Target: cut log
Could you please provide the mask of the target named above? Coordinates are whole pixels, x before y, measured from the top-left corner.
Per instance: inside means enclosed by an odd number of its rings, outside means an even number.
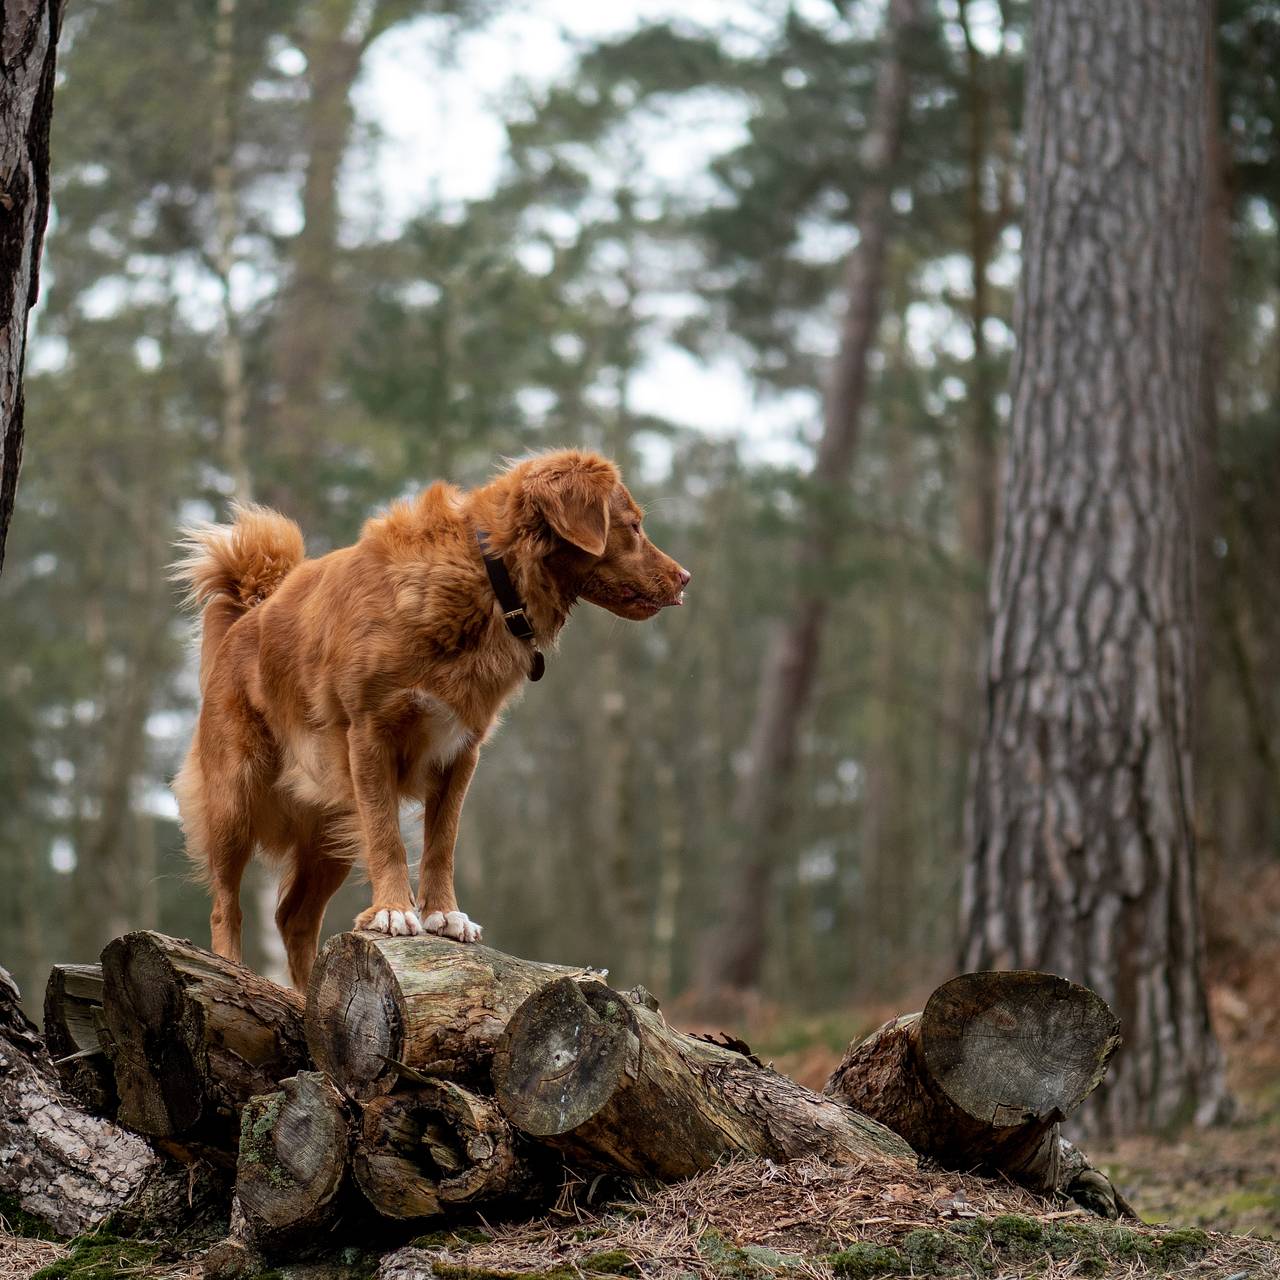
[[[449,1081],[424,1081],[418,1085],[371,1100],[363,1110],[361,1137],[352,1156],[356,1182],[372,1206],[383,1216],[398,1220],[428,1217],[468,1203],[529,1200],[548,1192],[554,1186],[556,1163],[537,1159],[493,1102]]]
[[[6,971],[0,967],[0,1191],[14,1198],[22,1209],[48,1223],[57,1233],[72,1236],[92,1229],[123,1206],[157,1175],[163,1164],[145,1142],[106,1119],[84,1113],[63,1090],[36,1027],[22,1014],[17,986]]]
[[[591,971],[521,960],[483,946],[465,945],[435,937],[394,937],[368,932],[340,934],[330,939],[318,957],[306,998],[306,1035],[315,1064],[329,1074],[347,1094],[363,1101],[390,1091],[402,1077],[402,1066],[420,1074],[476,1083],[486,1080],[494,1045],[512,1012],[531,994],[557,975],[581,976]]]
[[[543,987],[514,1013],[496,1048],[492,1069],[496,1095],[504,1114],[518,1129],[595,1167],[670,1180],[687,1177],[731,1154],[749,1154],[783,1160],[810,1155],[834,1164],[864,1162],[885,1168],[915,1166],[915,1154],[898,1136],[872,1120],[763,1066],[742,1052],[677,1032],[637,994],[624,995],[599,982],[562,978]]]
[[[62,964],[53,966],[46,988],[44,1007],[44,1037],[59,1078],[64,1088],[90,1112],[113,1119],[119,1104],[115,1081],[103,1041],[106,1030],[103,1018],[101,965]]]
[[[129,934],[110,943],[102,954],[104,1011],[109,1035],[107,1046],[120,1099],[119,1122],[153,1137],[180,1140],[166,1147],[234,1153],[238,1140],[240,1109],[250,1097],[276,1090],[277,1082],[309,1065],[302,1023],[303,1003],[299,995],[193,944],[148,931]]]
[[[322,1234],[334,1221],[349,1159],[350,1123],[345,1101],[320,1072],[304,1072],[280,1082],[279,1090],[247,1100],[242,1112],[235,1192],[251,1239],[266,1249]]]
[[[825,1086],[826,1095],[840,1099],[899,1133],[915,1150],[947,1168],[1000,1174],[1043,1194],[1059,1190],[1065,1177],[1058,1124],[1098,1085],[1120,1041],[1117,1020],[1103,1000],[1092,991],[1052,974],[1021,971],[969,973],[949,981],[932,994],[923,1012],[893,1019],[860,1043],[851,1046]]]

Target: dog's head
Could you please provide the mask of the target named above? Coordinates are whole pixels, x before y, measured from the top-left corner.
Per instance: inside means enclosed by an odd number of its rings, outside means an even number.
[[[683,604],[683,590],[692,576],[650,541],[642,526],[643,514],[622,482],[616,465],[594,454],[573,450],[548,453],[523,464],[522,494],[556,542],[547,560],[548,570],[573,576],[577,596],[632,621],[649,619],[665,607]]]

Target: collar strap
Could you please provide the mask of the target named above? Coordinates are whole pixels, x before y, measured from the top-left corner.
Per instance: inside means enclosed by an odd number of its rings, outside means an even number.
[[[522,600],[501,557],[490,554],[487,531],[476,529],[476,538],[491,587],[502,611],[503,621],[514,638],[531,643],[533,656],[528,678],[533,682],[540,680],[545,670],[544,657],[537,647],[534,630]]]

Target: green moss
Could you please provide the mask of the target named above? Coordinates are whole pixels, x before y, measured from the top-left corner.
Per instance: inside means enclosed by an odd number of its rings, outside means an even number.
[[[120,1275],[141,1270],[153,1263],[160,1250],[160,1245],[123,1240],[104,1232],[78,1237],[69,1243],[70,1253],[36,1272],[31,1280],[116,1280]]]
[[[794,1260],[789,1260],[771,1250],[753,1246],[744,1247],[728,1240],[718,1231],[711,1229],[704,1232],[698,1242],[699,1251],[713,1266],[717,1274],[730,1280],[764,1280],[778,1270],[794,1264]]]
[[[1024,1258],[1043,1253],[1046,1246],[1046,1231],[1042,1224],[1033,1219],[1018,1215],[1001,1215],[991,1220],[986,1229],[992,1244],[998,1250],[1015,1258]]]
[[[828,1255],[827,1260],[836,1276],[843,1280],[871,1280],[876,1277],[900,1274],[906,1270],[906,1261],[896,1249],[869,1243],[853,1243],[838,1252]]]
[[[630,1276],[638,1276],[638,1269],[629,1255],[621,1250],[612,1250],[599,1253],[586,1258],[579,1265],[584,1272],[609,1275]]]
[[[957,1235],[949,1231],[924,1228],[917,1228],[905,1236],[900,1245],[901,1252],[911,1272],[929,1275],[949,1275],[967,1264],[980,1265],[980,1245],[971,1237]]]
[[[1203,1256],[1211,1248],[1211,1239],[1205,1231],[1194,1228],[1186,1228],[1167,1232],[1158,1238],[1158,1254],[1160,1265],[1166,1268],[1177,1266]]]
[[[16,1197],[6,1194],[0,1194],[0,1221],[4,1222],[11,1233],[25,1237],[50,1241],[60,1241],[64,1238],[60,1235],[46,1222],[22,1209]]]
[[[411,1246],[425,1249],[456,1248],[462,1245],[473,1245],[487,1243],[493,1238],[489,1233],[480,1228],[471,1226],[462,1226],[453,1228],[436,1230],[416,1237],[410,1241]]]

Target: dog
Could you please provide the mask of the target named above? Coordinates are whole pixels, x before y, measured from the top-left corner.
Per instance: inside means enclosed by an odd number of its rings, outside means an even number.
[[[465,943],[479,941],[482,928],[457,907],[453,874],[455,839],[465,796],[483,744],[505,703],[541,665],[576,603],[584,600],[629,620],[645,620],[682,601],[690,574],[648,540],[638,508],[613,463],[589,451],[559,450],[524,459],[471,492],[440,482],[368,521],[355,545],[307,560],[299,526],[271,509],[237,506],[233,523],[186,529],[174,573],[201,612],[199,716],[190,750],[173,784],[190,857],[210,890],[212,949],[233,961],[241,957],[240,882],[255,851],[283,864],[276,917],[294,986],[305,989],[317,951],[324,910],[359,856],[367,870],[373,901],[353,925],[391,935],[437,934]],[[413,892],[398,818],[403,801],[419,801],[426,808],[418,894]]]

